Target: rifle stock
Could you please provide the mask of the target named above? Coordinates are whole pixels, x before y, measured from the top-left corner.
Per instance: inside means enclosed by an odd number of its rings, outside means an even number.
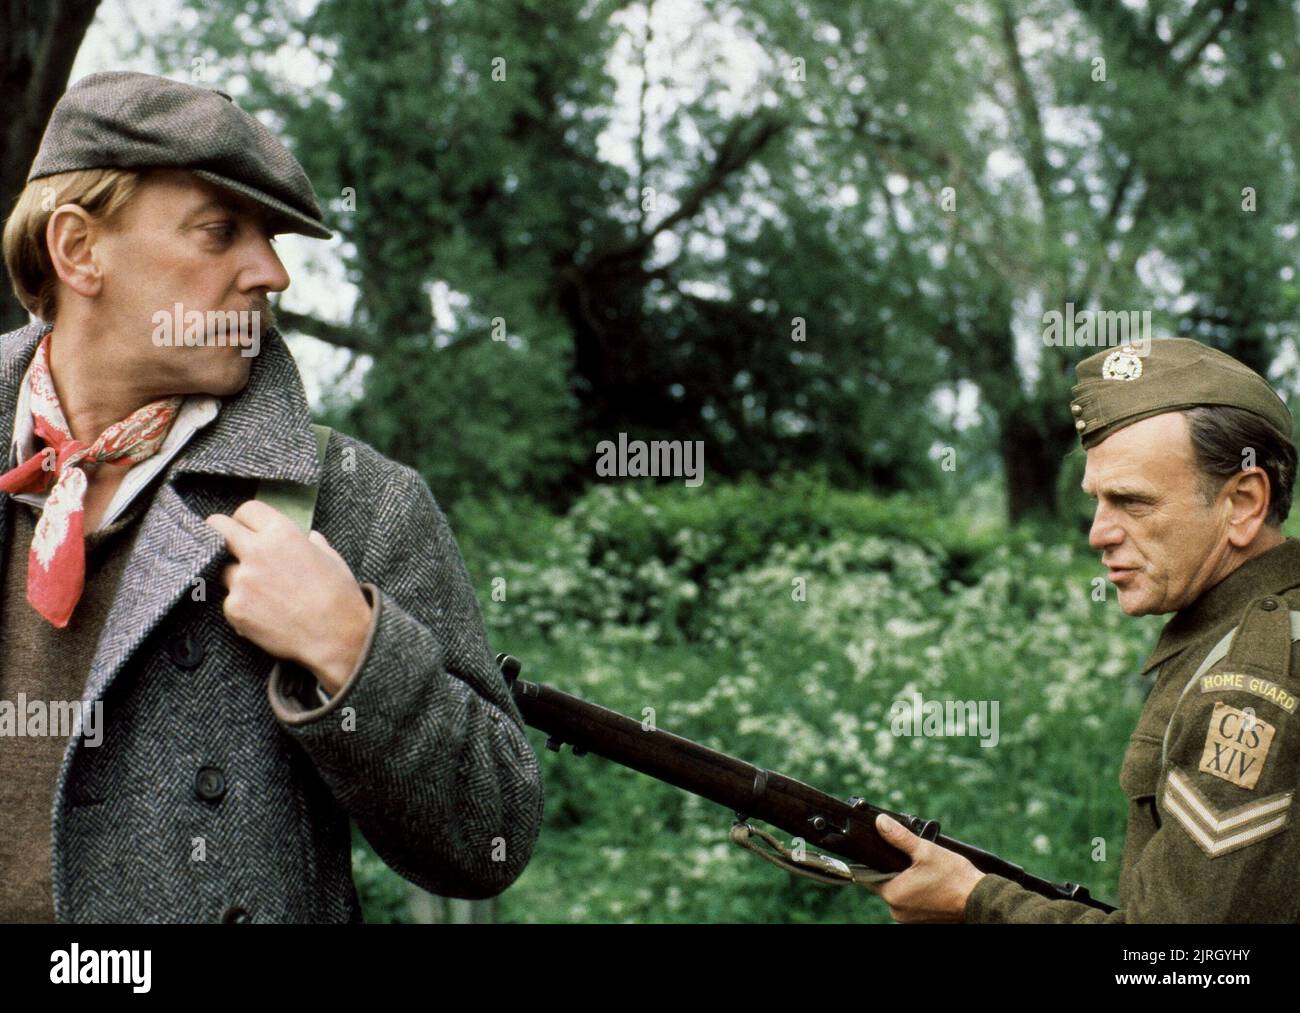
[[[557,751],[567,743],[579,757],[588,751],[731,809],[739,819],[758,818],[825,851],[883,872],[898,872],[910,865],[909,857],[885,842],[874,826],[877,814],[884,812],[921,837],[964,856],[982,872],[1000,875],[1050,899],[1073,900],[1109,913],[1115,908],[1091,897],[1086,888],[1072,883],[1057,883],[1029,874],[1021,867],[988,852],[940,834],[940,823],[878,807],[861,798],[838,799],[792,778],[754,765],[665,731],[646,727],[639,721],[547,686],[520,680],[521,663],[505,654],[496,657],[526,724],[547,734],[547,747]]]

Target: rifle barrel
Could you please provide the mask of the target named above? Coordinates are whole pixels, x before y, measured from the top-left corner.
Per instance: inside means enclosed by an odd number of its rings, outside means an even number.
[[[1058,884],[1026,873],[1024,869],[990,853],[940,834],[938,823],[875,806],[863,799],[841,800],[790,777],[760,767],[550,687],[518,678],[519,662],[502,655],[502,667],[526,724],[547,733],[549,749],[571,744],[577,756],[587,751],[727,807],[743,820],[754,816],[820,849],[883,872],[900,872],[911,863],[907,855],[885,842],[874,826],[878,813],[885,812],[918,835],[964,856],[983,872],[1000,875],[1051,899],[1071,899],[1108,912],[1115,909],[1091,897],[1085,888],[1072,884]]]

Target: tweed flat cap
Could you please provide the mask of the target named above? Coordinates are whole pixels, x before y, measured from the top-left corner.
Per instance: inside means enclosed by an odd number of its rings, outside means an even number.
[[[1090,448],[1118,430],[1150,416],[1202,405],[1224,405],[1243,409],[1265,418],[1285,439],[1292,440],[1292,412],[1265,379],[1235,358],[1195,340],[1172,338],[1151,341],[1149,354],[1143,356],[1131,345],[1096,353],[1076,365],[1077,384],[1071,390],[1071,410],[1083,448]]]
[[[333,234],[323,225],[316,195],[303,167],[265,125],[237,106],[226,93],[152,75],[132,72],[106,72],[87,75],[69,88],[54,107],[27,182],[62,172],[95,168],[136,168],[157,167],[186,169],[203,179],[248,198],[269,211],[276,231],[298,233],[327,240]]]

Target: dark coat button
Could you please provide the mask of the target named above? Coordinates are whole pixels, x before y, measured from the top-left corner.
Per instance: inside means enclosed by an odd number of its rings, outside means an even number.
[[[200,799],[213,802],[221,800],[227,790],[223,772],[217,767],[206,766],[199,769],[196,776],[195,786],[196,794]]]
[[[1275,611],[1278,607],[1278,603],[1276,599],[1271,597],[1266,597],[1261,603],[1261,608],[1266,611]]]
[[[184,669],[192,669],[198,666],[204,657],[204,649],[202,644],[194,635],[186,633],[183,637],[171,642],[168,648],[170,656],[174,663]]]
[[[238,906],[231,906],[224,911],[222,917],[223,924],[242,924],[251,922],[251,917],[247,911],[243,908]]]

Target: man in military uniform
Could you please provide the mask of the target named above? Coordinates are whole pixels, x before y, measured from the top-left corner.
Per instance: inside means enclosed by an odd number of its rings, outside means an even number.
[[[1175,612],[1143,668],[1153,685],[1125,754],[1119,780],[1130,805],[1117,911],[1107,914],[1078,902],[1046,899],[998,875],[981,874],[968,860],[911,834],[882,815],[878,825],[886,839],[913,857],[912,865],[893,879],[870,888],[886,901],[897,921],[1038,922],[1270,922],[1300,920],[1300,824],[1293,803],[1300,780],[1300,652],[1300,543],[1280,533],[1290,507],[1296,460],[1290,411],[1262,377],[1231,357],[1189,339],[1156,340],[1145,358],[1129,347],[1090,356],[1079,364],[1070,407],[1088,458],[1082,487],[1098,501],[1089,543],[1099,551],[1127,615]]]

